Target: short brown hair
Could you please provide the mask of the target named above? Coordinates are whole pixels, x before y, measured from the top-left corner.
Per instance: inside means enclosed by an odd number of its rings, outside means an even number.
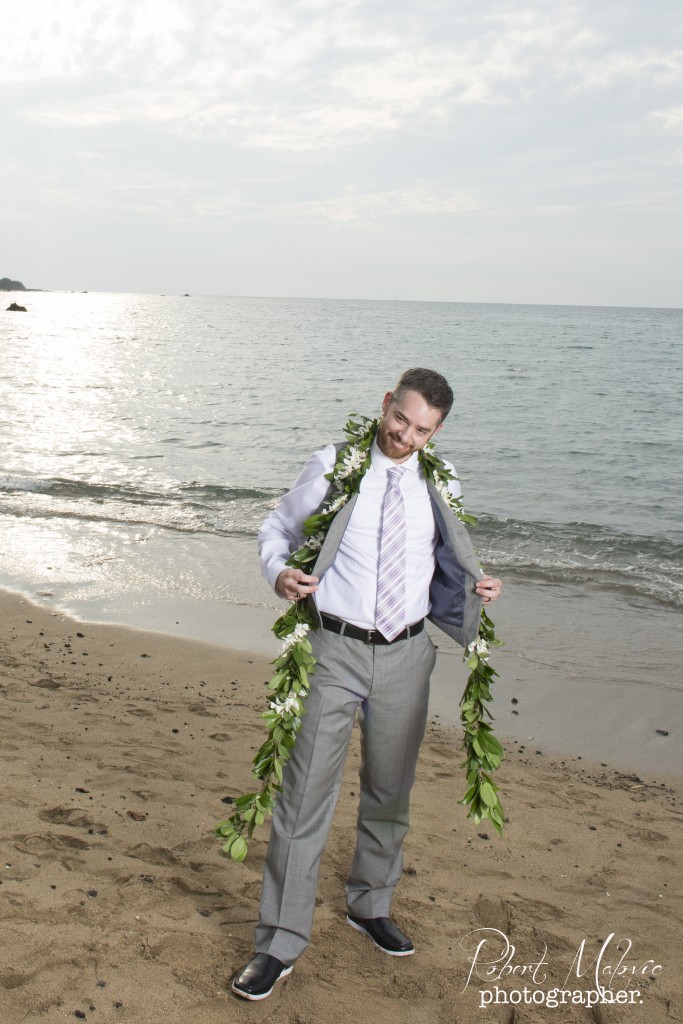
[[[418,367],[406,370],[401,376],[392,394],[392,400],[398,400],[408,391],[417,391],[429,405],[441,412],[440,423],[444,421],[452,406],[454,398],[451,387],[442,375],[432,370]]]

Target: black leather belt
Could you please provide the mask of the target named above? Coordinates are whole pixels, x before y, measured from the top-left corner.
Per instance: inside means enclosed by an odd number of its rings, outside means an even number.
[[[378,645],[389,645],[419,634],[424,629],[425,619],[420,620],[408,626],[391,641],[387,640],[377,629],[370,630],[361,628],[321,612],[323,628],[352,639],[357,639],[369,644]]]

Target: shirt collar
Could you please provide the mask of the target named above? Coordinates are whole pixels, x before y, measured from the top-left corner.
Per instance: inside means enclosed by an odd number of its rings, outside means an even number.
[[[378,445],[376,437],[374,437],[371,447],[371,464],[374,469],[382,471],[386,471],[397,466],[401,466],[407,470],[414,472],[418,472],[419,468],[418,457],[418,453],[414,451],[411,455],[405,462],[397,463],[387,457],[381,450]]]

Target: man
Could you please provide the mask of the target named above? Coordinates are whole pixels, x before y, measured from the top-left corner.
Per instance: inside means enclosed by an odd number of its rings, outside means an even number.
[[[316,666],[302,724],[274,813],[264,875],[255,956],[233,980],[232,991],[249,1001],[267,998],[277,980],[287,975],[310,939],[319,865],[340,788],[344,762],[356,713],[360,714],[362,753],[357,844],[346,887],[348,923],[390,956],[412,955],[414,946],[389,917],[392,894],[402,872],[402,843],[408,828],[409,798],[426,721],[430,675],[435,663],[435,649],[423,625],[427,614],[463,644],[474,638],[481,605],[495,600],[501,592],[501,581],[481,574],[465,530],[424,477],[416,454],[440,430],[454,398],[447,381],[435,371],[417,368],[406,371],[382,404],[383,415],[371,449],[371,461],[345,526],[329,552],[329,534],[312,575],[284,564],[303,541],[302,524],[324,501],[338,450],[333,444],[313,455],[286,496],[260,529],[259,546],[263,574],[280,597],[293,601],[310,594],[322,626],[310,635]],[[450,484],[454,497],[460,494],[456,479]]]

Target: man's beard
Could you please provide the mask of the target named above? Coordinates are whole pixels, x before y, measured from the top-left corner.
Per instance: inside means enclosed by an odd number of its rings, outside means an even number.
[[[378,445],[383,454],[390,458],[408,458],[416,449],[410,446],[402,446],[398,440],[394,440],[391,432],[380,423],[378,431]]]

